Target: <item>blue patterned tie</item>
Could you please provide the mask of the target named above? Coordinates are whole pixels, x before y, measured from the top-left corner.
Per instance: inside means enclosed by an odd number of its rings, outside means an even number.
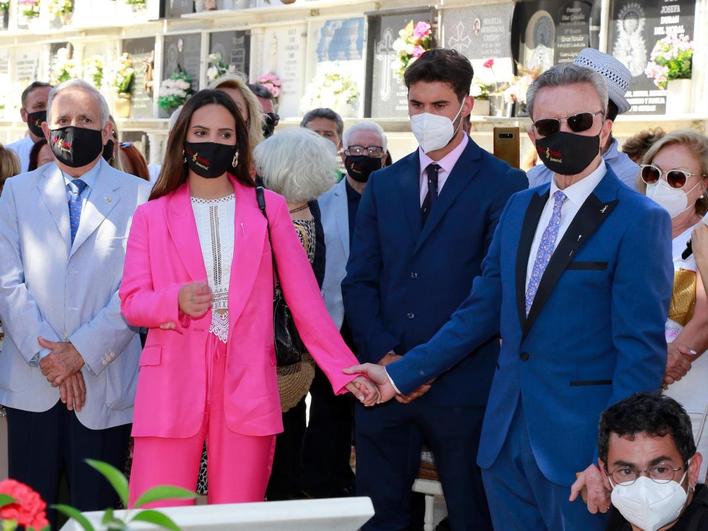
[[[525,302],[526,315],[528,316],[542,277],[553,253],[555,249],[555,244],[559,230],[561,218],[561,209],[567,197],[562,191],[558,190],[553,194],[554,202],[552,216],[542,235],[542,236],[526,291]]]
[[[73,244],[79,225],[82,206],[81,194],[88,185],[83,180],[76,178],[78,179],[72,179],[69,184],[70,190],[69,211],[70,217],[71,243]]]

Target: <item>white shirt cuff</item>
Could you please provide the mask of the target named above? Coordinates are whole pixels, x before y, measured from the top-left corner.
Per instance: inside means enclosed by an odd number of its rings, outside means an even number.
[[[391,385],[397,394],[402,394],[393,381],[385,367],[384,368],[385,372],[388,379]]]

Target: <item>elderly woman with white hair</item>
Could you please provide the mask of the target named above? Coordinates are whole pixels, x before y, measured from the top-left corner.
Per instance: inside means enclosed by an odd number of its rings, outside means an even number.
[[[324,277],[325,247],[319,209],[316,198],[334,185],[337,167],[337,154],[333,144],[310,130],[302,128],[294,128],[277,133],[257,146],[254,151],[256,170],[266,187],[284,196],[287,201],[292,222],[306,252],[320,287]],[[293,499],[300,496],[298,482],[301,465],[300,459],[305,429],[305,398],[315,374],[313,359],[307,353],[303,353],[302,361],[292,365],[277,368],[283,414],[284,432],[277,436],[275,456],[267,496],[269,500]]]

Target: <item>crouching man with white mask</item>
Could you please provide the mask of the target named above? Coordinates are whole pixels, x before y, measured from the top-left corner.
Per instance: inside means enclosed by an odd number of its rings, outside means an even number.
[[[599,461],[611,492],[611,507],[607,531],[708,531],[708,488],[697,481],[703,457],[696,450],[690,419],[683,407],[669,397],[651,394],[636,394],[606,409],[601,418],[599,432]]]

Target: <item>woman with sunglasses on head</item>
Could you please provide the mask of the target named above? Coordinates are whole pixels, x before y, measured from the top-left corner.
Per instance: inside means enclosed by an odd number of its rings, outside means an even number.
[[[655,142],[647,152],[642,161],[638,186],[645,194],[667,210],[672,218],[672,241],[674,265],[674,287],[666,327],[666,337],[668,345],[668,365],[674,360],[680,360],[679,369],[667,371],[664,384],[669,384],[666,394],[680,402],[691,416],[694,426],[701,424],[708,402],[708,356],[704,352],[708,347],[708,301],[701,277],[697,272],[695,257],[686,251],[688,242],[694,229],[708,210],[708,199],[706,190],[708,186],[708,138],[693,130],[678,130],[667,134]],[[697,441],[700,451],[708,453],[708,430],[704,430],[701,441]],[[705,463],[700,478],[706,477]]]
[[[285,199],[275,193],[265,192],[267,221],[259,209],[255,186],[250,174],[250,149],[246,127],[233,101],[221,91],[202,90],[187,101],[168,139],[165,161],[148,203],[136,210],[127,247],[124,275],[120,291],[122,311],[129,324],[150,329],[140,361],[133,427],[135,446],[130,485],[131,504],[146,490],[162,483],[194,489],[204,442],[209,452],[209,503],[262,502],[271,466],[276,434],[283,430],[276,375],[273,324],[273,267],[276,263],[280,284],[302,339],[315,361],[325,371],[336,393],[350,391],[369,406],[379,398],[375,387],[362,377],[350,378],[341,371],[355,362],[327,313],[308,260],[291,223]],[[189,504],[193,501],[171,500],[160,505]]]

